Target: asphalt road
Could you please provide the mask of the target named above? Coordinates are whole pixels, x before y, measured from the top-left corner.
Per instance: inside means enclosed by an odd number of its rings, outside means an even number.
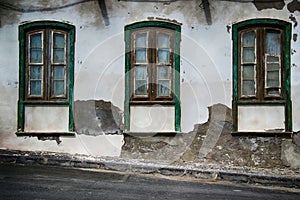
[[[107,200],[112,199],[134,199],[139,200],[156,199],[169,199],[173,200],[178,199],[194,199],[213,200],[217,199],[240,200],[247,199],[251,200],[268,199],[277,200],[300,199],[300,190],[260,187],[244,184],[234,184],[226,182],[211,182],[179,178],[166,179],[152,175],[141,175],[102,171],[91,171],[75,169],[40,166],[27,166],[0,164],[0,200],[11,199],[23,199],[37,200],[44,199],[103,199]]]

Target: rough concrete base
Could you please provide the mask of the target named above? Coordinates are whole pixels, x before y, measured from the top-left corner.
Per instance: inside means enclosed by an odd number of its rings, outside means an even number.
[[[291,141],[290,140],[288,141],[284,141],[282,142],[281,157],[282,160],[284,165],[292,168],[293,169],[300,169],[300,146],[299,146],[295,144]]]
[[[83,155],[78,155],[62,154],[39,152],[28,152],[16,151],[0,150],[0,163],[2,163],[36,165],[47,165],[65,167],[104,169],[126,172],[151,173],[156,173],[168,176],[173,176],[190,177],[202,179],[206,179],[215,181],[220,180],[232,181],[240,183],[258,184],[270,186],[278,186],[292,188],[300,188],[300,175],[294,171],[286,169],[285,170],[273,169],[271,170],[258,168],[240,167],[234,167],[218,165],[196,164],[169,164],[158,162],[150,162],[138,160],[132,160],[108,157],[94,157]]]

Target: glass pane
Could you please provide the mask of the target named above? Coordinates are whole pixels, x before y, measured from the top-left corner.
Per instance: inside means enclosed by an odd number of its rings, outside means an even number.
[[[53,79],[56,80],[64,80],[65,77],[64,66],[54,66],[53,69]]]
[[[170,81],[168,80],[160,80],[159,79],[158,84],[157,92],[159,96],[169,96],[170,94]]]
[[[40,80],[31,80],[30,83],[30,95],[41,95],[42,93],[42,81]]]
[[[159,33],[158,36],[158,48],[170,48],[170,36],[166,34]]]
[[[168,66],[159,66],[157,70],[158,75],[158,79],[161,80],[161,79],[165,80],[169,80],[170,78],[170,67]]]
[[[242,79],[245,80],[254,80],[254,65],[250,65],[252,66],[243,66],[242,75],[243,76]]]
[[[148,62],[145,60],[147,60],[147,56],[146,52],[147,53],[146,49],[137,49],[136,52],[136,63],[144,63]]]
[[[279,88],[267,88],[267,94],[270,95],[279,95]]]
[[[279,63],[270,63],[268,64],[267,65],[267,70],[270,71],[274,71],[274,70],[278,71],[279,69]]]
[[[251,80],[244,80],[242,83],[242,95],[255,95],[255,82]]]
[[[277,71],[270,71],[272,72],[268,72],[267,75],[267,86],[270,87],[278,87],[279,85],[279,72]]]
[[[40,48],[31,48],[30,51],[30,63],[42,63],[42,49]]]
[[[243,48],[243,61],[244,63],[251,62],[251,63],[255,62],[255,49],[253,48]]]
[[[30,66],[30,80],[38,79],[42,79],[42,66]]]
[[[270,32],[267,32],[266,35],[265,49],[265,53],[272,55],[280,55],[281,53],[281,35],[279,31],[274,31]]]
[[[136,66],[135,69],[135,79],[138,80],[146,80],[147,78],[147,73],[146,66]]]
[[[277,56],[267,56],[267,62],[279,62],[279,57]]]
[[[65,38],[64,34],[54,33],[53,36],[53,48],[64,48],[65,46]]]
[[[147,33],[142,33],[144,34],[137,34],[136,37],[136,47],[147,47]]]
[[[53,85],[53,95],[64,95],[64,80],[54,80]]]
[[[30,35],[30,47],[33,48],[31,47],[36,48],[42,48],[42,33],[36,33],[38,34],[34,34]]]
[[[158,52],[158,62],[161,63],[170,63],[170,54],[169,50],[165,50],[159,49]]]
[[[64,49],[53,49],[53,62],[56,63],[64,63],[65,59],[64,57],[65,57]]]
[[[255,45],[255,34],[254,32],[251,32],[243,34],[242,42],[242,46],[245,47],[254,47]]]
[[[147,81],[145,80],[136,80],[135,83],[135,94],[138,95],[147,95]]]

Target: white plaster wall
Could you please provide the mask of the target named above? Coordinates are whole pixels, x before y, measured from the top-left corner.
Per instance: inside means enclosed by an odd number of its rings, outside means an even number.
[[[24,131],[33,132],[43,132],[47,131],[52,132],[68,132],[69,118],[69,107],[67,106],[25,106],[25,114],[24,116],[25,120]]]
[[[175,130],[175,111],[174,106],[169,106],[153,105],[151,106],[131,106],[130,109],[130,132],[174,132]]]
[[[238,131],[244,132],[245,131],[254,131],[258,132],[269,131],[284,131],[285,129],[285,123],[284,125],[285,117],[284,106],[238,106]]]

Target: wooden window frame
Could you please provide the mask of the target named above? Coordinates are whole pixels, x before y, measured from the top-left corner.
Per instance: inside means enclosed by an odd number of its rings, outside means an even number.
[[[282,134],[289,134],[293,131],[292,124],[292,112],[291,89],[291,45],[291,32],[292,27],[290,23],[282,20],[262,18],[263,19],[252,19],[240,22],[233,24],[232,29],[232,33],[233,47],[232,51],[233,57],[233,69],[232,73],[233,77],[232,91],[232,117],[233,115],[232,132],[234,134],[240,134],[238,131],[238,107],[241,106],[255,105],[256,106],[264,105],[273,106],[283,106],[285,115],[285,132]],[[283,43],[281,51],[282,52],[281,69],[281,96],[266,96],[258,98],[244,98],[240,96],[241,92],[240,77],[241,73],[240,68],[240,51],[241,47],[240,43],[241,39],[240,35],[241,31],[255,29],[260,28],[275,29],[282,31],[282,39]],[[264,91],[265,85],[259,89],[263,89],[262,93]],[[274,134],[278,134],[276,131]],[[265,79],[265,76],[262,78]],[[266,72],[262,72],[263,74]]]
[[[283,100],[283,88],[285,87],[283,77],[283,70],[284,65],[283,61],[284,47],[284,31],[279,28],[270,26],[266,26],[262,27],[258,26],[259,27],[252,27],[241,30],[238,33],[238,45],[239,49],[238,54],[238,92],[239,100],[244,102],[253,101],[261,102],[264,101],[278,101]],[[266,91],[267,74],[266,71],[266,59],[264,50],[265,48],[266,35],[267,31],[277,31],[281,33],[281,39],[280,43],[281,47],[280,64],[279,75],[280,79],[279,81],[280,85],[279,90],[279,95],[268,95]],[[255,65],[254,69],[255,85],[255,94],[247,96],[242,94],[242,82],[243,84],[242,77],[242,72],[243,68],[242,65],[248,65],[243,63],[242,62],[242,55],[243,57],[242,48],[242,35],[251,32],[255,32],[255,63],[249,63]]]
[[[25,101],[46,101],[44,102],[51,101],[63,101],[68,102],[68,92],[69,78],[69,74],[67,69],[69,64],[68,61],[68,56],[69,52],[68,45],[69,41],[68,37],[68,31],[60,29],[49,27],[41,27],[41,28],[30,30],[25,32],[26,36],[25,41],[26,41],[25,50],[26,48],[25,59]],[[30,44],[30,40],[29,38],[32,34],[42,33],[42,63],[38,63],[34,64],[30,63],[30,50],[29,46]],[[42,95],[30,95],[30,68],[35,65],[38,66],[42,66]],[[54,53],[53,49],[54,33],[58,33],[59,34],[64,35],[64,39],[65,43],[64,48],[64,61],[60,63],[55,63],[53,58]],[[54,95],[54,66],[64,66],[64,93],[60,95]]]
[[[174,41],[175,37],[174,35],[174,31],[160,27],[147,27],[141,28],[135,30],[131,32],[131,68],[130,72],[131,82],[131,88],[132,94],[130,99],[130,103],[134,103],[139,104],[147,103],[149,104],[158,102],[162,104],[174,104],[174,93],[173,95],[174,87]],[[166,96],[158,96],[158,75],[157,71],[159,66],[166,66],[170,67],[170,95]],[[147,95],[135,95],[135,66],[146,66],[147,74]],[[170,49],[169,47],[170,55],[170,63],[158,63],[158,34],[165,34],[170,36]],[[137,34],[142,34],[147,33],[147,38],[146,59],[146,63],[137,63],[135,57],[136,53],[135,40]]]

